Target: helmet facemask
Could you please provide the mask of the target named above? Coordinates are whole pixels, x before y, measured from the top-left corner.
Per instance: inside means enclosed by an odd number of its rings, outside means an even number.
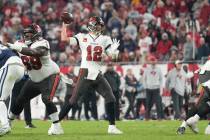
[[[33,34],[29,32],[28,33],[24,33],[23,37],[26,45],[31,45],[32,43]]]
[[[23,33],[23,37],[26,45],[30,45],[34,42],[41,37],[42,37],[42,33],[41,28],[37,25],[33,24],[28,27],[24,29]]]
[[[91,17],[89,20],[87,27],[89,31],[94,33],[94,34],[98,35],[102,34],[102,33],[104,30],[104,24],[103,20],[99,17]]]

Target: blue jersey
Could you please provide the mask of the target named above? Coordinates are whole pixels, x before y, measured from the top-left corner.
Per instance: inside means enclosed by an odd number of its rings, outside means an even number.
[[[4,48],[6,47],[2,47],[0,44],[0,68],[3,67],[6,62],[9,58],[13,56],[17,56],[17,54],[10,49],[5,48],[7,49]]]

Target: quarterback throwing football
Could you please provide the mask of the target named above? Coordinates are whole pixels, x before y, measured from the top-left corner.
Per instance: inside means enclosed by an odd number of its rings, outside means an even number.
[[[82,57],[78,80],[75,88],[74,89],[73,94],[68,104],[65,104],[61,111],[59,115],[59,119],[62,120],[66,115],[72,107],[73,105],[77,103],[78,98],[90,88],[88,87],[93,87],[99,94],[103,96],[105,100],[106,110],[108,117],[109,122],[108,133],[111,134],[123,134],[115,125],[115,98],[113,94],[112,90],[109,84],[102,74],[101,72],[102,56],[105,54],[112,57],[116,57],[119,52],[117,48],[121,44],[115,39],[111,40],[110,36],[101,35],[104,28],[104,22],[100,17],[94,16],[90,17],[88,22],[87,27],[89,31],[87,34],[83,33],[79,33],[72,37],[67,37],[66,30],[67,26],[67,22],[63,23],[62,27],[61,36],[61,40],[64,41],[69,42],[70,45],[78,45],[80,48]]]

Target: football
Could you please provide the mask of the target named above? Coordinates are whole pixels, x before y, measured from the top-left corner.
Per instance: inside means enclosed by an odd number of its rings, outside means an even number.
[[[70,24],[73,20],[73,15],[72,14],[67,12],[63,12],[61,15],[61,20],[66,24]]]

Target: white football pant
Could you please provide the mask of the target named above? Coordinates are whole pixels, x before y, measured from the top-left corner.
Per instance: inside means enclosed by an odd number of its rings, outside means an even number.
[[[3,66],[0,70],[0,118],[1,124],[2,126],[10,124],[8,122],[7,113],[7,109],[5,104],[5,100],[11,95],[12,91],[13,88],[15,83],[22,79],[24,75],[24,67],[18,64],[10,64],[6,66]]]

